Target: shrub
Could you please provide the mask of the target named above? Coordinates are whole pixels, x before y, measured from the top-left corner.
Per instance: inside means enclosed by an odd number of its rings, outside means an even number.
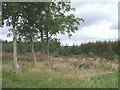
[[[90,51],[89,54],[90,57],[93,57],[94,55],[94,53]]]

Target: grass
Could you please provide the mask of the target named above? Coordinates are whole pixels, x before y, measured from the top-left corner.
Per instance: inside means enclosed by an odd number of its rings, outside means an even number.
[[[32,60],[32,56],[23,55],[19,55],[19,57],[18,61],[20,65],[20,69],[15,69],[13,66],[13,62],[11,58],[8,58],[13,56],[10,53],[9,57],[8,54],[3,54],[2,73],[2,87],[5,88],[117,88],[118,86],[118,73],[117,75],[118,70],[117,69],[118,65],[112,62],[113,63],[106,61],[94,60],[94,61],[89,58],[85,59],[84,58],[79,60],[79,59],[75,61],[71,59],[71,61],[69,58],[65,59],[57,60],[59,59],[53,59],[46,62],[45,61],[41,61],[41,58],[37,56],[38,64],[36,65],[35,66]],[[84,63],[81,65],[79,64]]]

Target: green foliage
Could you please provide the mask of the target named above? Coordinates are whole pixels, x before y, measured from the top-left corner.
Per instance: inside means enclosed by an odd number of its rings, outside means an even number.
[[[93,43],[95,42],[90,42],[86,44],[81,44],[80,47],[81,54],[86,54],[90,56],[101,56],[106,58],[107,59],[112,59],[110,60],[114,59],[116,54],[118,54],[118,49],[117,51],[118,47],[118,41],[110,41],[106,42],[108,41],[100,42],[102,41],[96,41],[98,42]]]
[[[73,46],[71,48],[71,53],[75,55],[79,55],[80,54],[79,47],[79,46],[73,44]]]
[[[26,43],[17,43],[17,47],[18,51],[17,49],[18,53],[26,53],[27,51],[26,47],[27,47]]]
[[[114,59],[114,51],[113,51],[111,46],[109,44],[107,48],[106,47],[106,52],[103,53],[103,56],[108,59]]]
[[[71,55],[70,48],[70,47],[66,45],[67,46],[62,46],[59,50],[59,54],[65,56],[70,56]]]
[[[118,49],[117,51],[118,47],[118,41],[112,41],[114,42],[110,41],[108,42],[106,41],[102,42],[100,41],[96,41],[98,42],[93,43],[95,42],[91,42],[83,44],[82,44],[79,46],[73,44],[73,46],[67,46],[67,48],[65,48],[66,46],[65,47],[61,47],[59,51],[59,54],[67,56],[68,55],[78,55],[82,54],[82,55],[91,57],[98,56],[104,57],[104,58],[112,60],[112,59],[116,58],[117,53],[118,55]]]
[[[15,27],[17,25],[19,17],[20,17],[20,12],[22,12],[21,4],[22,5],[21,3],[13,2],[15,3],[11,2],[3,2],[2,5],[2,20],[4,25],[4,20],[6,20],[6,24],[7,26],[11,26],[11,25],[15,24]]]
[[[90,51],[89,54],[90,57],[94,57],[94,53]]]
[[[118,54],[118,50],[115,49],[118,47],[118,41],[110,42],[101,42],[82,44],[80,46],[72,44],[74,45],[72,46],[67,46],[69,45],[64,46],[60,46],[60,41],[57,39],[50,39],[49,44],[49,49],[50,53],[54,53],[58,54],[59,53],[61,55],[65,56],[76,55],[80,55],[80,54],[91,57],[97,56],[101,56],[107,59],[113,60],[111,59],[117,58]],[[20,53],[24,53],[31,52],[31,44],[27,42],[18,42],[17,46],[18,48],[18,52]],[[3,42],[2,46],[2,50],[5,52],[12,52],[13,49],[12,42],[5,42],[7,41]],[[35,51],[38,52],[40,51],[41,53],[42,46],[42,42],[35,42]],[[46,46],[46,41],[45,44]]]
[[[31,52],[31,43],[27,42],[18,42],[17,45],[17,49],[18,53],[24,54],[25,53]],[[49,47],[50,53],[58,53],[59,52],[60,44],[59,40],[57,39],[51,39],[49,45],[50,43],[50,49]],[[13,50],[13,43],[11,42],[7,42],[6,44],[6,41],[2,43],[2,51],[5,52],[12,52]],[[35,44],[35,52],[41,52],[42,44],[41,42],[37,42],[33,43]]]
[[[2,51],[5,52],[13,52],[13,45],[10,41],[9,43],[3,43],[2,46]]]
[[[60,41],[57,39],[53,39],[49,41],[49,49],[50,53],[58,53],[60,46]]]
[[[11,26],[12,25],[15,29],[15,33],[14,37],[16,37],[17,34],[17,39],[20,41],[29,42],[33,42],[33,43],[39,39],[41,39],[42,43],[42,48],[44,49],[44,46],[47,53],[48,50],[50,45],[49,46],[49,41],[53,35],[57,35],[58,33],[65,34],[65,32],[67,32],[69,37],[73,36],[72,35],[71,32],[73,32],[73,33],[78,30],[78,25],[80,25],[80,22],[84,22],[85,21],[81,18],[77,17],[76,18],[74,14],[66,15],[64,14],[66,13],[73,10],[70,4],[70,2],[33,2],[20,2],[22,3],[16,2],[3,2],[2,5],[3,11],[2,15],[3,19],[3,25],[5,22],[7,26]],[[31,50],[21,43],[19,46],[18,44],[18,52],[21,53],[25,53]],[[58,46],[55,46],[51,44],[50,52],[55,52],[55,51],[59,45],[58,43]],[[42,49],[35,49],[35,51],[38,51]],[[27,50],[23,49],[25,48],[29,49]],[[44,42],[46,43],[45,45],[44,44],[43,46]],[[69,50],[66,51],[69,52]],[[43,41],[44,39],[45,41]],[[38,48],[38,44],[37,47]],[[44,52],[44,50],[42,51]]]

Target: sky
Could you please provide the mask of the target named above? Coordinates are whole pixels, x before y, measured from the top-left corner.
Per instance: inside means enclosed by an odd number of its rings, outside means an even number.
[[[62,45],[66,45],[66,44],[70,46],[74,44],[79,45],[82,43],[86,43],[90,41],[94,42],[96,41],[113,40],[117,40],[118,38],[118,3],[116,2],[72,2],[71,5],[73,8],[77,8],[75,9],[77,10],[66,13],[67,14],[75,14],[76,17],[82,18],[84,19],[84,23],[81,22],[81,23],[78,30],[74,33],[72,33],[72,37],[70,38],[69,39],[68,34],[62,35],[60,34],[54,37],[60,39],[60,41]],[[11,41],[14,39],[11,37],[7,37],[7,35],[9,32],[7,27],[3,27],[5,28],[0,28],[0,35],[0,39],[5,40]]]

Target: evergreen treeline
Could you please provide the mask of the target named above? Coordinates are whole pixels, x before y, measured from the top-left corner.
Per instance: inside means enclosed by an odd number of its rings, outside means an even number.
[[[99,41],[95,42],[91,42],[83,44],[83,42],[80,46],[76,45],[71,46],[65,45],[67,46],[62,46],[60,45],[60,41],[57,39],[51,39],[49,43],[49,47],[50,53],[52,53],[59,54],[64,56],[77,55],[81,55],[79,54],[92,57],[97,56],[103,57],[107,59],[113,59],[118,56],[118,41],[105,41],[103,42]],[[31,52],[31,43],[27,42],[18,42],[17,46],[18,50],[18,53],[24,53]],[[4,41],[3,44],[2,49],[3,47],[3,52],[12,52],[13,50],[13,46],[12,42],[10,42]],[[35,52],[41,52],[42,45],[40,41],[39,42],[35,42]]]
[[[95,41],[97,42],[92,42],[82,44],[84,43],[82,43],[79,47],[78,45],[74,45],[70,47],[67,46],[67,45],[63,47],[62,46],[59,52],[61,55],[69,56],[70,55],[81,55],[79,54],[86,56],[95,57],[93,56],[98,56],[103,57],[107,59],[113,59],[117,57],[118,55],[118,41],[105,41],[103,42],[99,41]]]

